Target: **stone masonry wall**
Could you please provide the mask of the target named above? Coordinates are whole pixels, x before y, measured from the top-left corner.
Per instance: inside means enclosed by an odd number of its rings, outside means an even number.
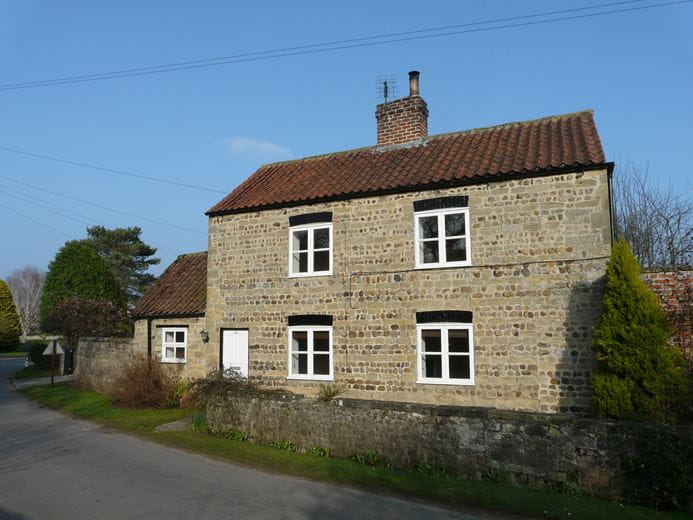
[[[623,447],[633,444],[626,439],[638,429],[650,429],[658,427],[626,423],[616,423],[559,414],[539,414],[488,409],[404,404],[400,403],[338,399],[328,404],[284,394],[229,393],[226,399],[216,401],[207,408],[207,420],[212,429],[245,431],[252,442],[267,444],[279,440],[291,440],[301,451],[317,447],[330,449],[335,457],[345,457],[373,450],[382,459],[396,467],[411,468],[423,463],[466,477],[480,478],[507,473],[514,482],[537,486],[571,482],[595,497],[618,498],[623,494],[624,482],[619,463]],[[693,443],[693,427],[681,427],[676,429]]]
[[[115,377],[119,375],[123,365],[129,362],[136,349],[136,344],[133,338],[82,338],[79,342],[75,355],[74,379],[79,384],[101,392],[107,391],[112,384]]]
[[[151,327],[152,335],[152,358],[160,362],[168,369],[175,372],[179,377],[188,378],[194,378],[203,377],[218,367],[218,356],[210,353],[209,345],[202,342],[200,333],[205,327],[205,317],[195,317],[193,318],[179,318],[153,319]],[[188,328],[187,343],[187,359],[185,363],[178,363],[162,362],[162,328],[180,326]],[[147,353],[147,319],[142,319],[135,322],[134,342],[136,350],[145,354]]]
[[[132,338],[109,337],[103,338],[84,338],[80,340],[75,359],[75,379],[81,384],[99,391],[107,390],[124,365],[131,361],[134,355],[147,356],[147,319],[135,321],[134,334]],[[203,377],[218,366],[218,356],[209,355],[208,345],[202,342],[200,332],[205,326],[204,318],[181,318],[177,319],[152,319],[152,358],[161,363],[162,334],[162,326],[184,326],[188,328],[187,358],[186,363],[162,363],[168,369],[174,372],[178,377],[187,378]]]
[[[313,395],[321,382],[287,380],[287,317],[294,314],[330,314],[334,317],[334,383],[344,388],[346,397],[450,405],[489,406],[532,411],[583,411],[590,407],[589,376],[594,362],[590,347],[592,331],[600,312],[606,261],[610,250],[610,222],[607,171],[592,171],[357,199],[210,218],[207,309],[208,357],[218,356],[220,327],[250,329],[250,380],[267,387],[282,387]],[[416,384],[416,311],[472,310],[475,342],[475,386]],[[449,195],[469,195],[472,267],[414,270],[414,201]],[[333,275],[324,277],[287,278],[289,216],[317,211],[332,211],[334,231]]]

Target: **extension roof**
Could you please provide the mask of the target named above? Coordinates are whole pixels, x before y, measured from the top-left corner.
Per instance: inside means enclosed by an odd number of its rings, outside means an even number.
[[[187,317],[203,316],[205,312],[206,298],[207,252],[181,254],[162,274],[153,285],[138,302],[133,312],[133,318],[146,318]]]
[[[405,191],[415,191],[497,180],[506,180],[529,174],[548,174],[607,166],[592,111],[588,110],[538,119],[427,137],[413,143],[384,147],[368,147],[295,160],[264,165],[206,213],[211,216],[306,204]]]

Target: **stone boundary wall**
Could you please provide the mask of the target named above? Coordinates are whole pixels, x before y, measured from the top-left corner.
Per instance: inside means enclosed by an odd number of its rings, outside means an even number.
[[[631,423],[611,422],[566,415],[534,413],[482,408],[435,406],[394,402],[339,399],[326,403],[292,394],[234,393],[207,405],[207,420],[210,427],[219,430],[236,430],[248,433],[250,441],[264,444],[279,440],[290,440],[302,451],[318,446],[329,449],[335,457],[346,457],[371,450],[394,467],[411,468],[424,463],[465,477],[478,478],[507,475],[513,482],[533,486],[542,486],[570,482],[594,496],[612,499],[623,497],[624,478],[619,469],[619,454],[629,435],[638,429],[655,427]],[[686,437],[693,443],[693,427],[679,427]]]
[[[131,359],[135,348],[135,340],[131,338],[108,337],[104,338],[84,338],[80,340],[75,355],[75,361],[74,380],[79,384],[101,392],[107,390],[124,365]]]

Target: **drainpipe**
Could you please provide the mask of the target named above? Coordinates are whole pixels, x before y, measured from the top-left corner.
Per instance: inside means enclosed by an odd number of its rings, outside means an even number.
[[[614,163],[612,162],[607,164],[607,180],[609,209],[610,229],[611,246],[612,248],[615,240],[614,215],[613,194],[613,190],[612,185],[613,181]]]
[[[147,321],[147,349],[148,361],[151,362],[152,354],[152,318],[148,316]]]

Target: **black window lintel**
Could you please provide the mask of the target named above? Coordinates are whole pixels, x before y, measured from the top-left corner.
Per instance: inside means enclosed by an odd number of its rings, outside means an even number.
[[[438,311],[430,311],[416,312],[416,323],[442,323],[446,322],[463,323],[472,323],[472,319],[473,315],[472,311],[446,310],[442,310]]]
[[[441,197],[423,200],[414,201],[413,203],[415,212],[420,212],[438,209],[459,208],[464,208],[468,207],[468,202],[469,198],[466,194],[462,196],[455,196]]]
[[[329,315],[319,315],[308,314],[304,315],[296,315],[288,316],[288,326],[332,326],[333,322],[333,316]]]
[[[289,217],[289,223],[290,227],[298,226],[303,225],[315,223],[328,223],[332,222],[332,212],[316,212],[312,213],[308,213],[296,215]]]

